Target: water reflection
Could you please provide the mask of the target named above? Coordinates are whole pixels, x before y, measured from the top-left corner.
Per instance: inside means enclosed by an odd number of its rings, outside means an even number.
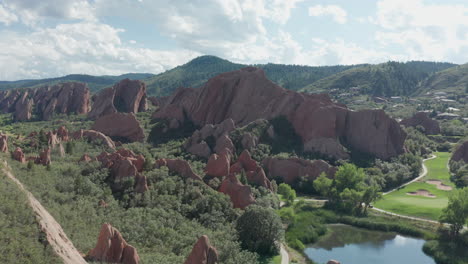
[[[329,225],[330,232],[316,243],[305,250],[306,255],[311,259],[319,263],[325,263],[331,259],[337,259],[343,264],[372,264],[376,263],[383,264],[392,264],[396,263],[403,264],[408,263],[435,264],[433,260],[422,252],[422,247],[424,240],[402,236],[395,233],[372,231],[345,225]]]

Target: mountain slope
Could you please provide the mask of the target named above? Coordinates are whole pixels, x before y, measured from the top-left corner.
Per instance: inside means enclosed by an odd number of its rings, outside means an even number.
[[[357,68],[350,69],[319,80],[302,89],[302,91],[309,92],[326,92],[335,89],[341,90],[345,92],[351,88],[356,87],[362,94],[366,94],[380,96],[409,95],[416,91],[420,82],[437,72],[454,66],[456,64],[446,63],[414,61],[403,63],[390,61],[390,62],[374,65],[368,65]]]
[[[221,73],[237,70],[250,65],[238,64],[213,56],[200,56],[185,64],[145,80],[143,80],[147,83],[149,95],[169,95],[179,87],[200,87],[209,79]],[[358,65],[344,66],[340,65],[336,66],[321,66],[317,67],[293,65],[275,64],[262,64],[252,65],[264,70],[268,78],[284,88],[292,90],[297,90],[311,83],[320,79],[342,71],[357,67],[363,65]]]
[[[106,87],[111,86],[117,82],[126,78],[135,79],[139,80],[148,78],[154,75],[153,74],[145,73],[128,73],[123,75],[115,76],[108,75],[100,76],[96,76],[80,74],[73,74],[55,78],[39,79],[22,80],[14,81],[0,81],[0,90],[31,87],[53,84],[61,82],[77,81],[87,83],[91,90],[92,91],[96,91]]]
[[[418,93],[425,93],[429,91],[439,91],[454,92],[459,94],[468,93],[468,63],[461,65],[452,67],[442,71],[438,72],[422,82],[418,91]]]

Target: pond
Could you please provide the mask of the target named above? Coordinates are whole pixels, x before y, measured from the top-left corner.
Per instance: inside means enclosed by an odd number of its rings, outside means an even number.
[[[395,233],[373,231],[340,224],[328,225],[330,231],[316,243],[305,249],[305,253],[308,258],[318,263],[327,263],[328,260],[333,259],[340,261],[343,264],[373,264],[377,263],[382,264],[412,264],[416,263],[421,264],[435,264],[435,261],[423,253],[422,248],[426,240],[399,235]]]

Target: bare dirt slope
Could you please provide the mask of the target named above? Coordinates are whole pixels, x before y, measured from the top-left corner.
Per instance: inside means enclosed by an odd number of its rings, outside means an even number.
[[[85,264],[87,263],[73,244],[68,238],[60,225],[46,209],[41,204],[23,185],[12,173],[11,169],[5,160],[2,165],[2,170],[8,178],[17,184],[21,191],[22,191],[27,195],[30,205],[34,211],[37,219],[42,231],[45,233],[48,241],[57,255],[61,258],[65,264]]]

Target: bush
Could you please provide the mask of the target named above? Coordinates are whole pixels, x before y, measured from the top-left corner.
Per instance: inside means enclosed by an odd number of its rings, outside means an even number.
[[[283,240],[283,230],[280,217],[271,209],[261,207],[253,205],[248,207],[244,213],[237,219],[236,228],[239,234],[239,240],[241,241],[242,247],[251,251],[256,252],[262,255],[270,255],[277,254],[278,250],[276,243]]]

